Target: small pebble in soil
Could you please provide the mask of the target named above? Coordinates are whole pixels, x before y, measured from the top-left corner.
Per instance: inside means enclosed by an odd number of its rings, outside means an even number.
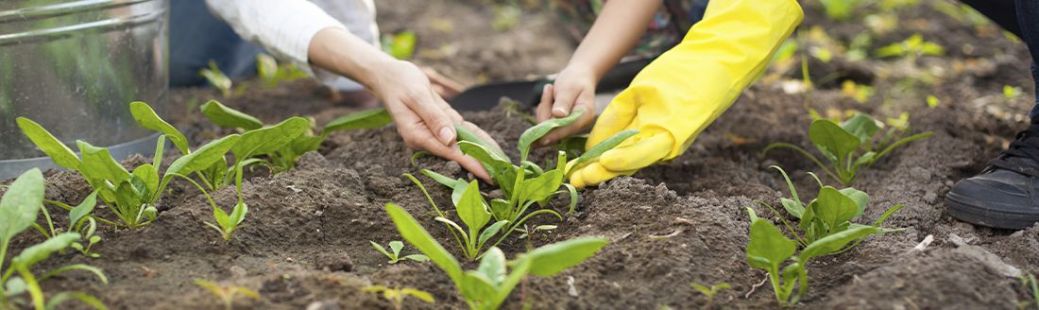
[[[936,204],[938,201],[938,196],[935,192],[931,191],[927,191],[924,195],[923,198],[925,202],[932,205]]]
[[[242,278],[246,276],[247,276],[247,271],[242,267],[236,265],[229,267],[229,271],[231,274],[233,279],[234,278]]]

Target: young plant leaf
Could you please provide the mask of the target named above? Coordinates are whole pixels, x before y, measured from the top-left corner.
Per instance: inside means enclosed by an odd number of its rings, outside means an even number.
[[[389,215],[403,238],[424,254],[435,264],[442,270],[444,270],[452,281],[456,283],[461,283],[463,278],[463,273],[459,262],[441,245],[406,211],[402,208],[394,204],[390,203],[385,206],[386,211]]]
[[[631,129],[619,132],[590,148],[578,157],[572,166],[567,172],[576,168],[580,168],[584,164],[598,158],[605,152],[613,149],[631,137],[638,134],[638,130]]]
[[[54,163],[61,167],[72,170],[78,170],[80,165],[80,159],[70,148],[56,138],[39,124],[25,117],[18,117],[16,121],[25,136],[31,140],[39,149],[52,159]]]
[[[805,262],[812,258],[825,255],[836,253],[844,249],[847,244],[864,238],[877,233],[881,232],[881,228],[872,226],[853,224],[846,230],[829,235],[813,242],[803,249],[799,255],[800,261]]]
[[[550,119],[528,129],[522,133],[518,143],[518,148],[520,152],[520,162],[526,160],[532,144],[547,134],[553,129],[569,125],[576,121],[579,117],[585,113],[584,109],[579,108],[573,111],[567,117]]]
[[[328,134],[332,132],[344,130],[367,129],[380,128],[392,123],[393,120],[388,112],[383,108],[376,108],[347,115],[336,119],[326,124],[322,130],[322,134]]]
[[[177,129],[159,117],[155,111],[147,104],[143,102],[138,101],[130,103],[130,110],[133,117],[139,125],[147,129],[162,133],[181,151],[182,155],[186,155],[190,153],[188,139]]]
[[[263,123],[255,117],[234,109],[227,107],[215,100],[211,100],[201,106],[201,113],[209,120],[220,127],[227,128],[240,128],[246,130],[253,130],[263,127]]]
[[[61,233],[41,243],[29,247],[25,249],[17,256],[13,258],[11,264],[23,268],[29,269],[37,263],[45,259],[54,253],[67,248],[73,243],[80,239],[80,234],[76,233]]]
[[[471,142],[484,147],[486,149],[492,152],[499,158],[507,159],[508,157],[496,144],[491,141],[486,141],[465,127],[460,125],[456,125],[455,128],[457,133],[458,141],[466,141]]]
[[[14,236],[28,228],[36,221],[39,211],[43,207],[44,191],[44,179],[39,169],[33,168],[19,176],[11,185],[0,200],[0,244],[6,245]],[[0,257],[1,263],[4,257]]]
[[[750,265],[755,268],[767,270],[778,270],[780,264],[792,256],[796,250],[797,245],[796,242],[786,237],[779,228],[767,220],[759,219],[752,221],[750,229],[750,240],[747,247],[747,258]]]
[[[845,131],[859,138],[860,142],[864,144],[870,143],[874,135],[880,128],[874,119],[861,113],[858,113],[841,123],[840,127]]]
[[[478,231],[483,228],[490,219],[491,215],[487,210],[486,202],[483,199],[479,191],[478,183],[475,180],[469,183],[460,200],[457,206],[457,213],[462,222],[469,228],[469,236],[476,236]]]
[[[288,144],[305,133],[310,128],[310,121],[301,117],[292,117],[282,122],[273,126],[248,131],[242,134],[238,142],[233,145],[231,151],[235,156],[236,160],[241,161],[257,155],[272,153],[283,148]]]
[[[94,191],[89,195],[77,206],[70,210],[69,215],[69,225],[72,227],[77,227],[81,221],[85,219],[88,215],[92,213],[96,205],[96,197],[98,192]]]
[[[828,230],[834,231],[843,223],[851,221],[858,214],[858,207],[855,201],[834,188],[826,186],[820,190],[815,202],[812,203],[814,206],[813,210],[816,217],[828,226]]]
[[[821,119],[812,122],[809,128],[809,138],[820,151],[832,160],[842,163],[844,159],[858,148],[861,143],[859,139],[831,121],[825,119]]]
[[[534,275],[545,277],[553,276],[566,269],[579,264],[584,261],[593,256],[609,242],[606,238],[594,237],[582,237],[568,240],[547,245],[540,247],[528,253],[531,264],[529,272]]]
[[[215,140],[199,148],[194,152],[179,158],[172,163],[166,170],[166,175],[178,174],[185,175],[210,167],[215,162],[223,158],[228,151],[237,143],[241,136],[236,134],[233,134],[217,140]]]

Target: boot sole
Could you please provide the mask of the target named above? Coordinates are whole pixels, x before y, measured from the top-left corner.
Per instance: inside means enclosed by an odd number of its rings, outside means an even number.
[[[949,214],[956,219],[970,223],[994,228],[1018,230],[1028,228],[1034,225],[1039,219],[1039,213],[1028,213],[1008,212],[984,207],[985,203],[949,192],[946,196],[946,203]]]

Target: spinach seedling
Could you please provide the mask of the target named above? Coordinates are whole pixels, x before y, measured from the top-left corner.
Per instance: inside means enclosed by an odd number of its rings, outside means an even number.
[[[36,122],[23,117],[18,117],[17,122],[24,134],[59,166],[80,173],[108,206],[110,211],[118,218],[122,226],[129,228],[139,228],[155,220],[157,213],[155,205],[170,182],[176,177],[196,183],[189,175],[196,174],[203,183],[212,178],[202,173],[220,162],[225,162],[225,155],[242,137],[236,134],[217,139],[191,152],[188,148],[187,138],[171,125],[161,120],[144,102],[135,102],[130,105],[131,113],[143,127],[164,133],[158,139],[153,162],[140,165],[129,171],[112,157],[108,149],[96,147],[84,141],[76,141],[81,155],[75,153]],[[165,144],[167,137],[184,155],[178,158],[160,175],[159,169],[162,163]]]
[[[92,247],[102,240],[101,236],[96,235],[97,221],[92,213],[97,203],[97,190],[89,195],[78,205],[74,207],[59,201],[46,201],[46,203],[60,207],[69,212],[68,219],[68,226],[64,231],[55,228],[54,222],[47,208],[40,208],[47,226],[45,227],[37,223],[33,223],[33,227],[45,237],[50,238],[64,232],[76,232],[80,234],[83,240],[72,243],[70,247],[80,252],[82,255],[93,258],[99,258],[100,254],[92,251]]]
[[[41,171],[34,168],[20,175],[11,185],[0,200],[0,308],[7,309],[20,308],[13,304],[15,298],[27,293],[34,309],[40,310],[53,308],[66,301],[77,300],[97,309],[105,309],[104,305],[95,297],[81,292],[64,292],[54,295],[48,302],[39,282],[57,275],[72,271],[84,271],[93,274],[103,283],[107,284],[107,278],[100,269],[86,264],[72,264],[52,269],[39,276],[32,272],[32,268],[55,253],[65,250],[82,238],[78,233],[70,232],[57,234],[42,242],[23,249],[20,254],[12,258],[9,264],[4,264],[11,241],[22,232],[33,226],[37,219],[44,202],[44,180]]]
[[[513,289],[529,275],[544,277],[551,277],[594,256],[608,241],[604,238],[587,237],[573,239],[543,246],[521,255],[511,261],[507,261],[503,252],[496,247],[490,248],[483,256],[476,270],[464,271],[458,261],[438,242],[404,209],[391,203],[386,205],[386,210],[403,238],[422,252],[451,279],[471,309],[498,309],[508,297]]]
[[[583,114],[584,110],[577,110],[567,117],[549,120],[528,129],[522,133],[517,146],[520,153],[519,164],[514,164],[505,153],[494,144],[481,138],[460,125],[456,127],[459,139],[458,145],[463,153],[477,159],[488,172],[504,194],[502,198],[491,198],[487,208],[495,221],[492,232],[503,232],[493,245],[497,245],[515,231],[521,231],[527,221],[535,216],[542,215],[550,215],[562,220],[562,214],[554,210],[545,208],[527,212],[536,204],[541,207],[546,206],[550,200],[558,195],[569,194],[569,213],[573,212],[578,201],[577,189],[564,182],[568,170],[566,151],[557,151],[555,166],[549,165],[550,169],[545,169],[528,159],[532,144],[556,128],[571,124]],[[453,179],[427,169],[421,169],[422,173],[452,190],[452,201],[457,205],[469,184],[464,179]],[[571,167],[595,157],[615,146],[634,133],[625,132],[626,138],[612,139],[602,146],[594,147],[568,166]],[[413,182],[422,188],[422,184],[412,178]]]
[[[406,176],[420,188],[433,208],[437,215],[435,220],[446,225],[465,257],[471,261],[478,259],[482,255],[483,250],[491,239],[500,233],[504,227],[508,226],[508,220],[498,220],[488,226],[492,219],[492,214],[486,210],[490,207],[481,195],[477,181],[466,182],[460,179],[456,180],[457,184],[456,189],[461,189],[452,194],[455,205],[456,216],[460,219],[465,228],[450,219],[440,210],[432,199],[423,185],[413,176],[406,174]],[[496,245],[504,239],[504,234],[492,246]]]
[[[392,241],[389,243],[390,251],[388,251],[381,245],[373,241],[369,241],[374,249],[389,258],[388,264],[395,264],[403,260],[410,260],[418,262],[424,262],[430,260],[425,255],[415,254],[408,255],[401,257],[400,254],[404,246],[403,242],[399,241]]]
[[[232,310],[236,297],[240,295],[255,300],[260,300],[261,298],[260,294],[253,290],[241,286],[233,285],[223,285],[210,281],[202,279],[195,279],[193,283],[209,292],[220,300],[226,310]]]
[[[722,282],[709,286],[695,282],[691,284],[692,287],[707,298],[707,302],[703,309],[711,309],[715,298],[717,294],[724,290],[731,289],[731,284],[724,282]]]
[[[294,122],[292,134],[299,130],[300,134],[284,135],[280,137],[289,137],[288,141],[279,141],[279,143],[267,143],[268,147],[260,148],[243,155],[249,157],[266,157],[265,163],[272,166],[276,172],[286,171],[294,167],[299,157],[308,152],[317,150],[325,139],[332,133],[340,131],[377,128],[384,127],[393,121],[386,109],[378,108],[350,114],[331,121],[315,134],[313,121],[299,117],[293,117],[283,122]],[[212,122],[220,127],[236,129],[242,131],[244,136],[261,129],[264,124],[256,118],[243,112],[225,106],[216,101],[211,100],[202,106],[202,113]],[[272,141],[269,139],[261,139],[257,141]],[[306,126],[299,126],[304,120]],[[303,129],[296,129],[297,125]]]
[[[364,292],[379,294],[393,305],[395,310],[403,309],[403,302],[406,297],[412,297],[420,300],[428,304],[434,304],[435,300],[432,295],[428,292],[412,288],[391,288],[379,285],[372,285],[364,288]]]
[[[859,169],[872,165],[894,150],[911,142],[931,137],[934,132],[927,132],[901,137],[906,130],[908,125],[902,127],[894,126],[882,132],[883,124],[864,114],[857,114],[849,119],[839,124],[829,119],[817,119],[812,122],[808,131],[809,139],[826,161],[828,165],[811,153],[796,145],[789,143],[774,143],[767,146],[762,152],[765,153],[778,148],[790,149],[807,158],[820,167],[825,173],[845,186],[850,185],[854,180]]]
[[[301,70],[297,66],[290,64],[279,64],[275,58],[269,55],[261,53],[256,56],[257,76],[262,80],[265,87],[269,88],[273,88],[282,82],[292,81],[308,77],[307,73]]]
[[[206,79],[209,84],[219,90],[224,97],[230,97],[232,94],[232,88],[233,82],[227,75],[223,73],[214,61],[209,61],[209,67],[200,70],[199,75]]]
[[[853,188],[838,189],[820,184],[820,189],[816,198],[806,204],[800,201],[795,188],[786,174],[781,168],[772,166],[782,173],[794,197],[781,199],[781,203],[790,215],[800,220],[797,230],[791,224],[783,220],[788,232],[794,239],[790,238],[769,220],[759,218],[753,209],[747,208],[751,220],[750,239],[746,251],[747,259],[750,266],[767,272],[778,302],[782,305],[795,304],[807,291],[808,287],[806,266],[811,259],[822,256],[840,253],[853,247],[868,237],[890,231],[880,228],[884,221],[891,215],[901,209],[903,205],[896,205],[888,209],[870,225],[851,222],[862,214],[869,201],[868,194]]]

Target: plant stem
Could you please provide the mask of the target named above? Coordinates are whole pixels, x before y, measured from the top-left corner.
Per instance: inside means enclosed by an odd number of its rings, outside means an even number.
[[[763,150],[763,154],[775,148],[786,148],[794,151],[799,153],[813,162],[828,175],[836,180],[840,181],[842,179],[829,169],[816,157],[807,151],[800,147],[792,144],[786,143],[773,143],[767,147]]]

